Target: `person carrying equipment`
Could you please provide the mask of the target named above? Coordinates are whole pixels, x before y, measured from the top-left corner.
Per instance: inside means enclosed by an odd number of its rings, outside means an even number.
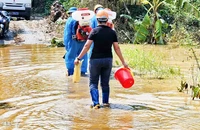
[[[80,9],[72,14],[72,18],[76,20],[77,22],[75,26],[75,35],[73,35],[73,38],[80,42],[83,41],[84,43],[87,39],[89,34],[92,29],[90,25],[91,24],[91,20],[94,15],[94,12],[89,10],[87,9],[89,8],[80,8]]]
[[[104,8],[102,5],[98,4],[97,5],[96,4],[94,8],[94,12],[96,15],[99,10],[103,10]],[[92,19],[91,27],[94,28],[98,26],[98,22],[96,17],[95,15]]]
[[[69,42],[72,42],[72,36],[71,38],[72,30],[73,25],[77,22],[73,19],[72,18],[72,13],[76,11],[78,9],[76,7],[72,7],[67,11],[68,17],[68,18],[65,25],[64,32],[64,38],[63,36],[64,40],[64,43],[66,51],[68,51],[69,46],[68,48]]]
[[[114,30],[114,25],[112,21],[113,20],[116,18],[116,12],[112,11],[110,10],[112,9],[107,8],[103,9],[108,13],[108,19],[107,26],[108,26]]]
[[[103,10],[104,8],[102,5],[98,4],[94,6],[94,11],[95,15],[94,16],[91,20],[91,26],[93,29],[97,27],[98,26],[98,22],[96,16],[96,15],[99,10]],[[91,56],[93,45],[94,44],[92,44],[90,49],[88,53],[88,58],[92,57]]]
[[[75,59],[82,49],[85,43],[85,41],[78,41],[72,36],[76,35],[76,32],[75,27],[77,23],[77,21],[76,20],[72,18],[72,14],[77,11],[77,8],[75,7],[71,7],[68,11],[69,18],[67,20],[64,31],[64,43],[66,51],[67,51],[64,57],[65,58],[65,62],[68,73],[68,76],[73,75],[74,71],[74,61]],[[83,61],[81,68],[81,75],[84,76],[86,75],[88,64],[88,59],[87,54],[82,57]]]

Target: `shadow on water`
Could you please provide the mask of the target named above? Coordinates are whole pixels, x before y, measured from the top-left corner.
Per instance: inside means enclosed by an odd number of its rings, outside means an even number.
[[[145,104],[126,104],[128,105],[120,104],[110,104],[110,109],[114,109],[125,110],[131,111],[146,110],[156,110],[156,109],[149,107]]]
[[[144,105],[130,105],[133,109],[134,110],[156,110],[156,109],[149,107],[148,107]]]
[[[11,108],[13,107],[9,104],[11,103],[4,102],[2,103],[0,103],[0,109],[4,109]]]

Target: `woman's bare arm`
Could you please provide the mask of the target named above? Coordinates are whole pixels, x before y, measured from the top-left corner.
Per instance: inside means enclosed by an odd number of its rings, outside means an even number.
[[[73,63],[78,64],[79,61],[77,60],[80,59],[86,54],[90,47],[93,42],[93,40],[87,40],[86,43],[83,48],[81,52],[77,58],[79,59],[75,59],[75,62]]]
[[[126,67],[127,69],[128,66],[124,60],[123,56],[122,55],[121,50],[118,44],[118,42],[114,42],[113,44],[115,52],[119,58],[124,67]]]

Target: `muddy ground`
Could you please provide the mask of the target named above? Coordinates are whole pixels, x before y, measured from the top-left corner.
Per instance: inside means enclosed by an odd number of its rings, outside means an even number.
[[[56,28],[55,23],[51,23],[48,18],[38,18],[34,20],[28,20],[30,21],[24,20],[11,20],[9,30],[9,32],[4,39],[0,39],[0,44],[14,44],[18,45],[23,44],[50,44],[51,39],[56,36],[55,29]]]

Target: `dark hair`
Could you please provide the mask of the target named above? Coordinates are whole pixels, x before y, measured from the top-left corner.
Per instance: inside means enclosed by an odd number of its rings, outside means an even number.
[[[105,23],[109,20],[106,18],[97,18],[97,20],[100,24]]]
[[[98,23],[102,24],[106,24],[108,22],[106,21],[98,21]]]

